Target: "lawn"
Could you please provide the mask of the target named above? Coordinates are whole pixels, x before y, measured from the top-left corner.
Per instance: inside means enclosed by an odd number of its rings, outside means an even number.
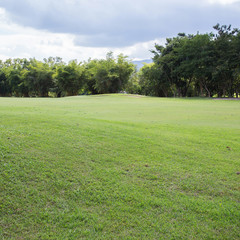
[[[0,98],[0,239],[225,239],[240,239],[240,175],[236,174],[240,171],[240,101],[230,100],[154,98],[126,95],[97,95],[60,98]]]

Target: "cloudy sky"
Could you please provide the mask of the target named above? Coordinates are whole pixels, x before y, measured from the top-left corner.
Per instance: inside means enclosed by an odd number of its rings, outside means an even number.
[[[85,60],[89,58],[103,58],[108,51],[112,51],[116,54],[123,53],[127,55],[134,60],[147,59],[153,57],[148,49],[153,49],[155,43],[159,43],[163,44],[166,37],[174,37],[178,32],[193,33],[204,33],[213,31],[212,27],[217,23],[224,24],[230,24],[234,27],[240,28],[240,0],[200,0],[196,1],[192,0],[0,0],[0,59],[4,60],[7,58],[28,58],[35,57],[40,60],[46,57],[53,56],[57,56],[62,57],[64,61],[68,61],[72,59]]]

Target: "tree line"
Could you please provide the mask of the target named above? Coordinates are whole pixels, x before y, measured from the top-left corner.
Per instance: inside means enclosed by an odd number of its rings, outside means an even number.
[[[225,25],[221,26],[218,24],[213,27],[218,33],[187,35],[181,32],[175,37],[166,39],[166,46],[155,45],[155,50],[151,50],[154,55],[153,60],[153,64],[144,66],[140,72],[140,84],[142,93],[146,95],[159,96],[177,96],[181,97],[190,96],[199,96],[238,97],[240,90],[240,32],[238,28],[231,29],[231,25]]]
[[[123,91],[151,96],[166,97],[205,96],[210,97],[214,96],[223,97],[238,97],[240,90],[240,30],[226,25],[221,26],[218,24],[212,28],[218,33],[196,34],[197,35],[180,33],[175,37],[171,38],[167,38],[165,46],[156,44],[155,49],[151,51],[153,55],[153,63],[144,65],[138,72],[136,66],[125,56],[122,53],[115,58],[112,52],[108,52],[105,59],[94,59],[79,63],[74,59],[67,64],[59,57],[54,58],[50,57],[41,61],[34,59],[9,59],[5,61],[0,61],[0,96],[8,96],[27,97],[31,96],[46,97],[50,94],[57,97],[84,94],[116,93]]]
[[[91,94],[112,93],[116,93],[125,88],[131,75],[135,70],[135,66],[127,57],[121,54],[114,58],[113,53],[109,52],[106,57],[106,59],[94,60],[89,59],[87,62],[82,62],[78,63],[75,59],[66,64],[59,56],[55,58],[51,57],[43,61],[39,61],[35,59],[9,59],[4,62],[0,60],[0,96],[6,96],[29,97],[29,96],[46,97],[50,94],[57,97],[66,96],[71,96],[81,94]]]

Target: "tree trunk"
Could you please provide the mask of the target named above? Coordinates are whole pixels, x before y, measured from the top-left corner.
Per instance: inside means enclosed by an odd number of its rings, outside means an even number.
[[[201,80],[199,85],[200,89],[200,96],[203,97],[203,88]]]
[[[205,84],[205,88],[208,94],[209,99],[211,96],[211,94],[206,85]]]

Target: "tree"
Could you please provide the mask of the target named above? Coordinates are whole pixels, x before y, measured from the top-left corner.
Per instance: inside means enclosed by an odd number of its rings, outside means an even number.
[[[233,97],[234,93],[234,74],[236,69],[239,64],[239,59],[240,58],[236,59],[237,50],[233,40],[237,37],[237,33],[239,33],[239,29],[231,29],[231,25],[228,26],[226,25],[221,26],[218,24],[213,27],[217,32],[214,43],[215,51],[215,71],[213,72],[213,76],[215,83],[217,92],[219,97],[228,95],[229,97]]]
[[[127,93],[134,94],[141,94],[141,88],[139,82],[139,75],[136,69],[134,71],[129,78],[129,79],[123,90],[127,92]]]
[[[94,60],[89,59],[84,65],[85,70],[84,75],[84,79],[85,79],[83,88],[84,88],[86,92],[93,94],[97,94],[98,92],[96,88],[96,78],[95,78],[98,66],[98,60],[94,59]]]
[[[13,95],[19,97],[19,96],[23,96],[27,97],[28,95],[29,90],[24,81],[24,79],[23,75],[24,69],[28,63],[29,62],[25,59],[7,59],[4,64],[5,66],[5,71],[4,71],[7,78],[7,84],[9,88],[10,95]]]
[[[0,60],[0,96],[9,96],[11,94],[11,90],[8,80],[6,72],[7,68],[6,70],[4,63]]]
[[[53,85],[53,72],[49,65],[46,63],[41,62],[35,59],[31,59],[27,69],[25,69],[24,74],[25,83],[31,93],[31,95],[36,96],[43,97],[47,97],[50,89]]]
[[[130,77],[135,70],[135,67],[133,63],[129,61],[127,56],[125,56],[122,54],[121,54],[117,56],[117,65],[118,81],[117,86],[118,84],[118,91],[124,89],[128,82],[130,78]]]
[[[178,53],[181,57],[181,63],[178,69],[179,73],[188,83],[187,87],[193,83],[195,95],[199,95],[203,96],[206,93],[210,98],[213,94],[214,89],[213,85],[212,80],[213,62],[214,63],[213,53],[212,34],[198,34],[190,38],[186,39],[181,48],[178,49]]]
[[[187,53],[183,50],[188,42],[194,37],[191,35],[186,36],[184,33],[179,33],[177,37],[165,39],[167,40],[166,47],[159,45],[155,45],[156,50],[152,51],[154,54],[153,60],[159,70],[159,74],[160,74],[165,78],[164,82],[168,82],[169,86],[171,89],[174,96],[186,96],[189,87],[192,80],[192,74],[187,68],[182,66],[182,63],[188,59]]]
[[[125,85],[126,86],[131,75],[134,71],[135,67],[134,66],[131,62],[127,60],[127,56],[121,55],[123,54],[118,55],[117,59],[114,59],[113,54],[112,52],[109,52],[106,57],[106,59],[99,60],[96,65],[95,80],[96,81],[95,85],[95,89],[96,89],[98,93],[116,93],[124,89]]]
[[[237,98],[239,97],[240,89],[240,32],[238,29],[238,32],[236,36],[234,37],[233,42],[233,48],[235,49],[235,53],[232,60],[234,64],[234,68],[233,72],[234,78],[233,87]]]
[[[84,67],[85,66],[80,63],[78,64],[76,60],[75,60],[68,62],[68,65],[61,65],[57,67],[55,76],[53,77],[56,79],[56,83],[59,89],[61,95],[64,91],[68,97],[69,96],[77,95],[79,91],[83,85]]]

